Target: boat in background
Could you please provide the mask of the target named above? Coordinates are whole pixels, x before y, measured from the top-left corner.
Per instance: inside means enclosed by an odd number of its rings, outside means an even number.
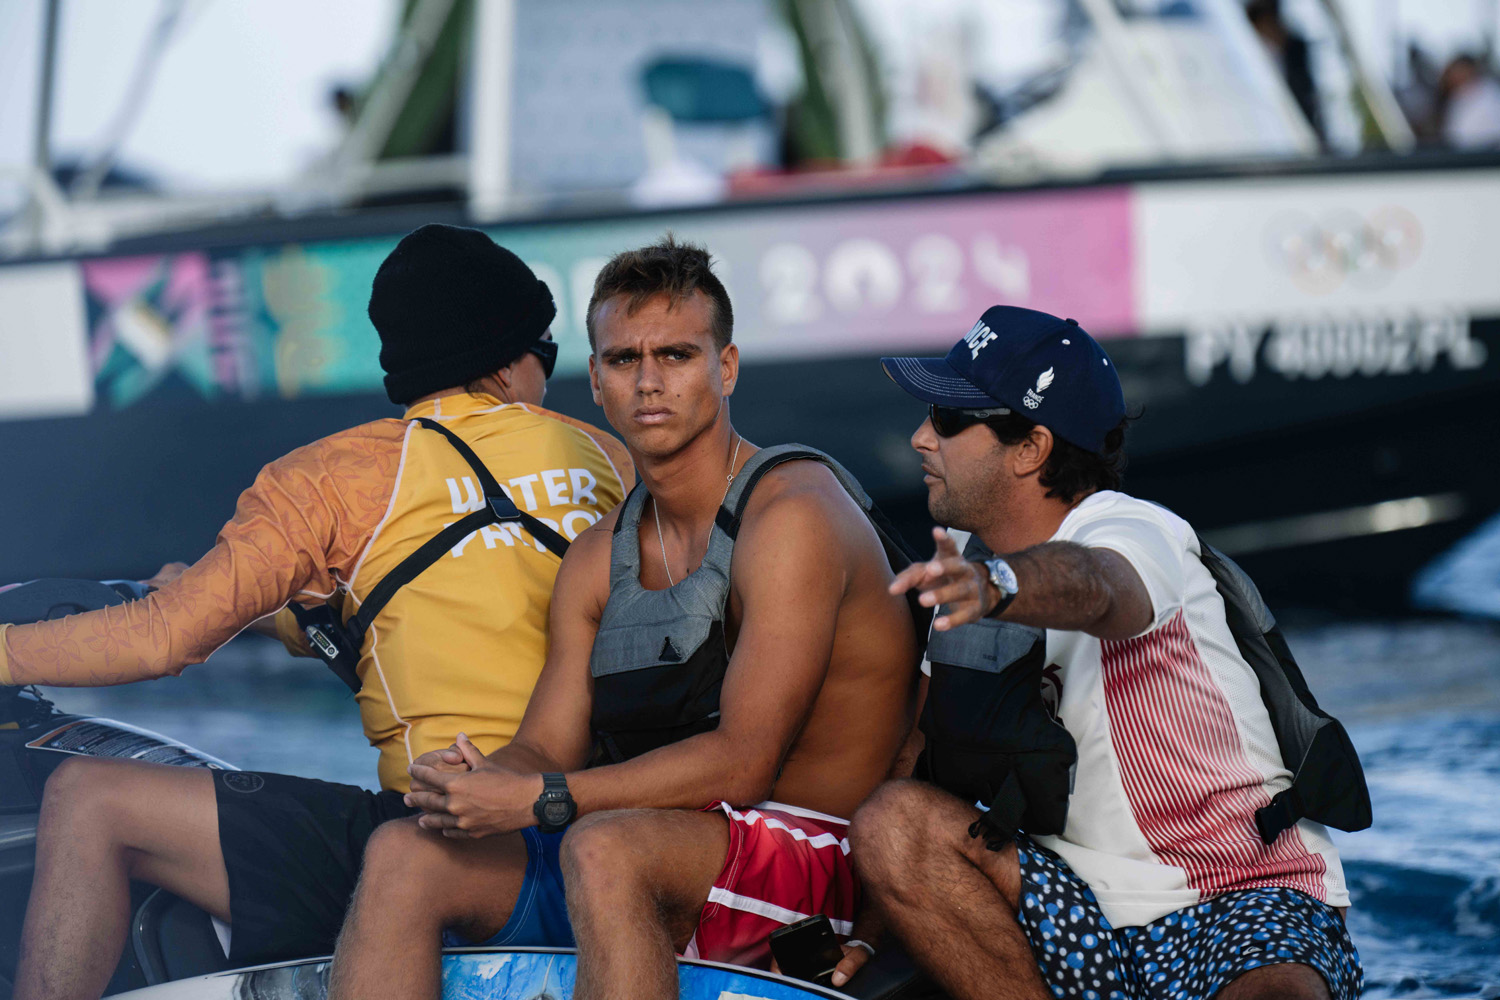
[[[0,545],[0,578],[141,576],[204,551],[260,465],[318,436],[397,412],[386,403],[365,301],[376,266],[403,233],[431,220],[480,226],[525,259],[554,291],[560,359],[547,401],[562,412],[597,421],[587,387],[584,312],[598,268],[614,252],[672,231],[712,249],[733,297],[745,368],[736,398],[736,425],[755,442],[802,441],[838,454],[912,539],[927,538],[918,462],[906,443],[922,412],[879,375],[880,354],[945,352],[989,305],[1006,302],[1071,316],[1107,345],[1140,419],[1130,431],[1128,489],[1174,508],[1247,568],[1274,600],[1371,613],[1407,609],[1412,576],[1500,509],[1500,487],[1484,459],[1500,436],[1500,296],[1500,154],[1385,153],[1315,158],[1316,140],[1231,0],[1084,2],[1065,7],[1057,64],[995,99],[997,120],[969,159],[881,165],[880,86],[856,0],[784,4],[731,0],[688,41],[713,56],[665,53],[677,7],[586,0],[589,32],[567,31],[579,12],[534,0],[421,0],[405,6],[401,29],[339,148],[285,191],[240,200],[50,191],[40,165],[33,208],[4,231],[0,278],[0,447],[13,474],[0,479],[0,512],[28,529]],[[1384,84],[1361,64],[1334,5],[1325,5],[1371,130],[1388,150],[1409,150],[1413,139]],[[787,136],[846,163],[840,170],[734,172],[735,156],[764,145],[780,113]],[[751,68],[766,30],[780,30],[805,86],[773,108]],[[698,177],[683,158],[712,166],[724,184],[673,190],[664,179]],[[106,176],[109,149],[84,176]],[[47,163],[44,114],[37,159]]]
[[[596,421],[586,382],[584,312],[596,272],[611,252],[673,232],[711,247],[732,292],[745,370],[736,397],[738,426],[752,441],[801,441],[837,454],[913,539],[926,537],[920,476],[907,440],[923,414],[879,374],[880,354],[945,352],[988,305],[1002,301],[1076,317],[1116,359],[1129,403],[1145,412],[1130,434],[1130,490],[1173,507],[1247,568],[1275,600],[1371,611],[1403,609],[1412,575],[1500,508],[1500,485],[1483,459],[1500,435],[1500,293],[1490,262],[1500,259],[1500,157],[1465,156],[1142,171],[1087,183],[828,196],[697,208],[511,220],[485,229],[524,258],[554,290],[560,358],[548,405]],[[399,415],[382,397],[377,340],[363,313],[373,271],[403,233],[424,221],[473,222],[459,206],[215,227],[124,242],[109,254],[0,264],[0,315],[8,365],[0,373],[0,447],[16,474],[0,479],[0,511],[29,530],[0,548],[0,578],[148,576],[161,563],[202,553],[260,466],[310,439],[370,419]]]

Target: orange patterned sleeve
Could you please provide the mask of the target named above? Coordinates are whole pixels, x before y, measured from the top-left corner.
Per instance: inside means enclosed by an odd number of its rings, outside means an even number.
[[[178,578],[140,601],[52,621],[0,629],[0,678],[12,683],[66,686],[110,685],[180,673],[185,666],[199,663],[253,621],[284,606],[293,596],[305,591],[304,600],[334,593],[339,579],[347,579],[390,501],[406,426],[400,421],[378,421],[320,440],[266,466],[240,498],[234,516],[222,530],[213,549]]]

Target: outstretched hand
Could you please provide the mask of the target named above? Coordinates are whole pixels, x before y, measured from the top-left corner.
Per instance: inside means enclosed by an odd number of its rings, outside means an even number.
[[[424,810],[418,821],[423,828],[439,831],[449,838],[477,838],[519,830],[535,822],[533,807],[542,791],[543,782],[540,774],[520,774],[490,762],[464,734],[460,734],[455,747],[465,766],[461,768],[444,756],[441,767],[415,762],[408,769],[413,780],[412,789],[403,799],[407,804]],[[435,751],[443,756],[450,751]]]
[[[943,631],[979,620],[998,603],[999,596],[989,579],[987,572],[978,564],[964,559],[956,544],[944,528],[933,528],[936,550],[932,560],[910,565],[895,577],[889,588],[891,594],[900,594],[913,589],[920,590],[919,602],[926,607],[948,606],[946,614],[937,617],[932,625],[936,631]]]

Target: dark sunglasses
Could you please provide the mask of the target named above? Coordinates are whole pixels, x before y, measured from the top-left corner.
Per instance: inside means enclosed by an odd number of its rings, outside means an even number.
[[[935,432],[940,436],[945,438],[954,436],[976,424],[982,423],[991,418],[1011,414],[1011,410],[1007,408],[973,409],[952,408],[931,404],[929,408],[929,418]]]
[[[555,341],[547,340],[539,340],[527,349],[528,353],[535,355],[540,359],[544,372],[544,378],[550,379],[555,367],[558,354],[558,346]]]

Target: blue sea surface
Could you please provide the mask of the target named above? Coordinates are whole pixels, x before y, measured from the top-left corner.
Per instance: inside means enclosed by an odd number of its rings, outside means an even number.
[[[1302,621],[1288,630],[1290,643],[1323,707],[1344,721],[1363,760],[1374,804],[1374,828],[1355,834],[1334,833],[1354,901],[1347,920],[1365,967],[1367,998],[1500,997],[1500,625],[1441,619],[1420,619],[1390,623]],[[246,635],[180,678],[110,689],[48,691],[65,711],[106,715],[175,737],[244,768],[280,771],[375,787],[376,752],[363,739],[355,704],[342,684],[317,662],[292,660],[273,641]]]

